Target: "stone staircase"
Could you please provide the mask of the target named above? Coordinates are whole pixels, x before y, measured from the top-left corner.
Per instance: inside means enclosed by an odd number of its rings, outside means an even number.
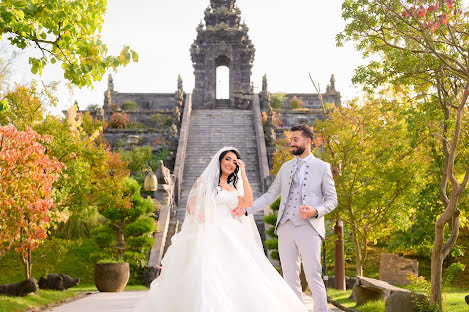
[[[254,194],[254,198],[258,198],[262,191],[255,129],[254,126],[253,110],[224,109],[202,110],[193,110],[191,116],[188,141],[182,182],[181,195],[177,209],[176,218],[181,224],[184,220],[185,210],[188,195],[192,187],[196,180],[207,166],[210,160],[218,150],[225,146],[234,146],[240,151],[241,157],[244,161],[246,165],[246,172]],[[255,217],[260,224],[261,215]]]
[[[165,254],[168,248],[171,244],[171,238],[172,238],[174,234],[178,233],[180,230],[181,225],[179,221],[177,220],[173,221],[170,221],[166,238],[165,245],[163,253],[163,255]]]

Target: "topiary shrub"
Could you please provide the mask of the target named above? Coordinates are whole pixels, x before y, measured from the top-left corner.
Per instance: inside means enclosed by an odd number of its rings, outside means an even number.
[[[280,204],[281,199],[280,196],[277,200],[272,203],[270,207],[273,212],[263,217],[263,221],[268,224],[272,226],[264,232],[271,238],[264,242],[265,247],[267,248],[270,253],[271,257],[276,260],[280,261],[278,250],[278,236],[274,232],[277,219],[278,212]],[[280,266],[275,268],[280,272]]]
[[[138,104],[134,101],[130,100],[126,100],[122,102],[120,106],[122,110],[138,110],[140,108]]]
[[[106,220],[103,225],[93,230],[91,234],[98,246],[102,248],[102,253],[96,256],[98,261],[104,258],[109,258],[129,262],[131,273],[129,283],[136,283],[141,284],[142,280],[142,274],[145,267],[147,254],[154,241],[152,234],[155,230],[155,220],[150,216],[156,212],[156,206],[154,202],[151,198],[143,199],[140,194],[141,187],[134,179],[127,177],[123,180],[122,198],[121,202],[114,202],[109,198],[102,198],[98,203],[98,208],[100,213]]]

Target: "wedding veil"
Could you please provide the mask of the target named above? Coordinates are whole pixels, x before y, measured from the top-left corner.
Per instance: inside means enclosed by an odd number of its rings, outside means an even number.
[[[184,222],[194,223],[202,228],[208,226],[217,222],[216,217],[216,199],[220,170],[219,156],[225,151],[230,150],[235,150],[239,153],[238,149],[231,147],[222,147],[213,157],[210,162],[201,175],[196,181],[189,194],[186,207],[185,220]],[[239,217],[239,221],[245,226],[246,230],[252,237],[257,245],[263,250],[261,239],[253,217],[253,215]],[[237,189],[237,195],[243,197],[244,195],[244,187],[240,172],[238,172]]]

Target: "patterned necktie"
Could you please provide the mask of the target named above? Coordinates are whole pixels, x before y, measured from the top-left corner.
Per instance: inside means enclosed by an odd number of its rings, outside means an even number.
[[[299,180],[299,173],[301,168],[305,161],[299,158],[298,157],[296,170],[293,177],[293,184],[296,186],[298,186],[300,181]]]

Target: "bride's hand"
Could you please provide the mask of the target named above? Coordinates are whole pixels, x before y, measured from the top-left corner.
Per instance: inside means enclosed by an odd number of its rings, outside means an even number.
[[[244,161],[240,159],[238,159],[235,161],[238,166],[239,166],[242,177],[242,178],[246,178],[245,165]]]

